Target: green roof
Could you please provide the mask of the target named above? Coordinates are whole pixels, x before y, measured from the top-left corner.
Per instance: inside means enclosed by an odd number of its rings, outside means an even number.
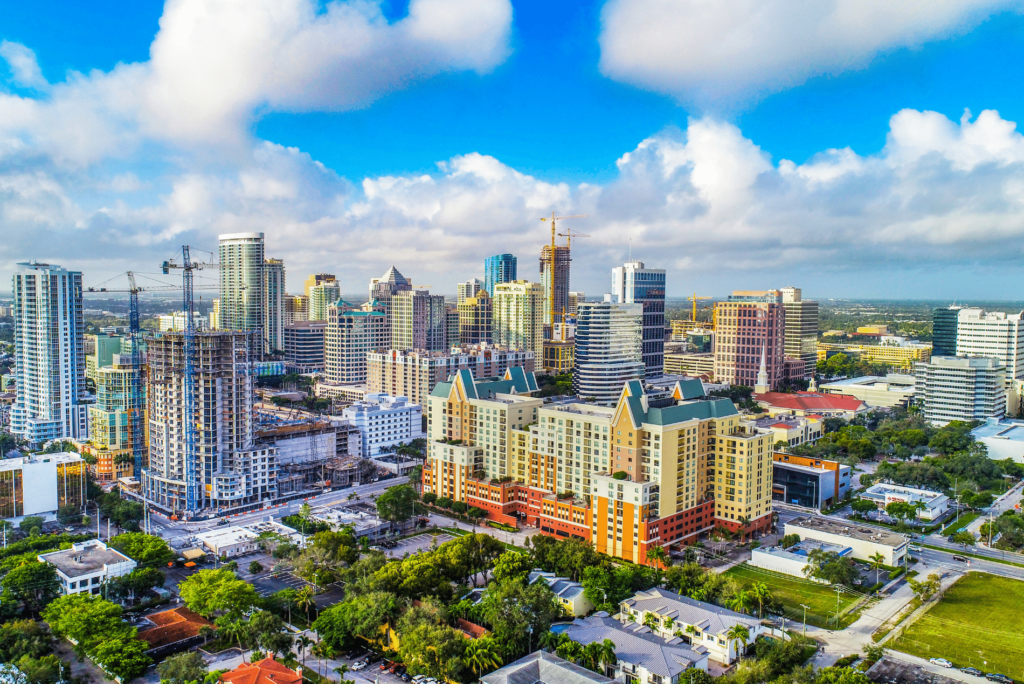
[[[644,423],[661,426],[684,422],[695,419],[702,420],[738,415],[738,411],[732,401],[728,399],[698,400],[661,408],[652,408],[644,412],[642,398],[644,393],[641,381],[633,380],[627,383],[629,394],[626,399],[634,426],[638,428]],[[693,389],[683,387],[684,396]],[[700,396],[704,396],[701,384],[701,392]]]
[[[704,391],[703,384],[699,378],[683,378],[678,383],[681,393],[682,400],[688,400],[706,396]]]

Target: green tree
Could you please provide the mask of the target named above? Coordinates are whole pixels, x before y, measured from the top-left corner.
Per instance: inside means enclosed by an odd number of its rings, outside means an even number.
[[[556,655],[568,661],[578,664],[584,657],[584,650],[582,645],[572,640],[566,640],[558,645],[556,649]]]
[[[871,684],[871,680],[863,673],[848,667],[826,667],[818,670],[814,679],[814,684]]]
[[[49,634],[44,630],[40,624],[28,619],[9,621],[0,626],[0,663],[11,663],[16,662],[25,656],[32,658],[39,658],[50,652],[52,640]]]
[[[225,570],[201,570],[187,578],[179,586],[179,593],[188,608],[207,617],[218,611],[236,618],[259,603],[259,597],[252,585],[237,578],[232,572]]]
[[[769,605],[772,601],[772,593],[768,585],[763,582],[756,582],[751,588],[749,593],[752,600],[758,604],[758,614],[759,620],[763,615],[763,609],[765,605]]]
[[[879,573],[881,568],[885,563],[885,557],[880,552],[876,552],[875,554],[869,557],[869,565],[875,570],[876,580],[875,584],[879,583]]]
[[[897,520],[903,525],[907,520],[912,519],[916,516],[916,509],[909,503],[899,501],[895,501],[885,506],[885,512],[891,517]]]
[[[955,533],[952,537],[952,542],[961,545],[965,552],[968,546],[976,546],[976,540],[974,535],[966,530],[962,530]]]
[[[582,662],[583,666],[599,674],[606,674],[605,666],[616,666],[618,659],[615,650],[615,645],[613,641],[609,639],[605,639],[599,642],[595,641],[583,647]]]
[[[657,567],[666,567],[671,564],[671,560],[665,548],[661,546],[655,546],[648,550],[646,557],[647,562]]]
[[[127,682],[144,674],[147,668],[153,662],[146,653],[148,645],[134,638],[134,634],[130,637],[122,637],[102,641],[90,654],[91,658],[107,672]]]
[[[679,674],[679,684],[713,684],[715,680],[704,670],[697,668],[690,668]]]
[[[313,628],[332,649],[340,650],[353,641],[356,636],[371,639],[377,638],[381,627],[396,620],[403,606],[398,597],[391,593],[378,591],[351,597],[324,610],[313,624]]]
[[[858,498],[851,503],[851,507],[853,511],[861,515],[867,516],[866,515],[877,510],[877,505],[870,500]]]
[[[471,640],[466,646],[464,658],[466,664],[477,677],[481,676],[500,667],[502,663],[501,655],[493,638],[489,637]]]
[[[26,612],[37,615],[46,606],[60,595],[60,583],[55,570],[50,564],[37,561],[23,563],[8,572],[3,579],[3,600],[19,603]]]
[[[422,674],[440,679],[456,678],[463,666],[463,659],[468,641],[459,631],[447,626],[421,622],[402,632],[400,651],[399,656],[412,674]]]
[[[258,561],[254,560],[248,564],[248,570],[250,574],[255,575],[261,573],[264,569],[262,565]]]
[[[59,508],[57,512],[57,519],[60,524],[66,526],[80,523],[82,518],[82,511],[79,506],[67,505]]]
[[[207,674],[207,666],[201,655],[196,651],[172,655],[157,666],[157,673],[160,678],[161,684],[189,684],[195,682],[202,682]]]
[[[77,643],[74,650],[81,656],[89,655],[102,641],[109,639],[124,639],[131,630],[122,620],[122,611],[121,607],[98,596],[87,594],[71,594],[55,600],[44,609],[42,616],[55,635],[73,640]]]
[[[858,576],[853,560],[849,557],[841,556],[837,553],[820,549],[813,549],[808,556],[808,564],[804,567],[803,571],[806,576],[823,580],[833,584],[851,584]]]
[[[400,485],[389,488],[376,499],[376,506],[378,514],[381,518],[396,524],[403,523],[412,517],[417,496],[415,489],[409,485]]]
[[[782,537],[780,544],[785,550],[799,543],[800,539],[799,535],[794,533],[795,534],[788,534]]]
[[[526,580],[533,567],[530,557],[526,554],[515,551],[507,551],[497,558],[493,571],[493,579],[500,584],[513,581],[518,582]]]
[[[516,583],[496,584],[491,586],[481,604],[482,613],[503,653],[506,661],[510,662],[530,651],[531,633],[539,635],[549,630],[551,623],[561,615],[561,609],[549,587],[545,584],[538,582],[531,585]]]
[[[136,561],[139,565],[153,567],[165,565],[175,559],[176,555],[164,539],[159,537],[138,532],[130,532],[115,536],[109,541],[112,547]]]
[[[261,649],[275,655],[287,653],[291,647],[293,639],[286,631],[285,625],[280,617],[268,611],[257,611],[249,621],[249,628],[254,639]]]
[[[726,638],[728,642],[736,647],[737,657],[742,655],[746,644],[749,639],[750,633],[748,627],[739,623],[736,623],[726,631]]]
[[[939,576],[935,573],[930,573],[924,581],[920,581],[909,577],[907,581],[913,592],[923,600],[926,600],[935,594],[941,587],[941,581]]]
[[[132,597],[139,597],[156,587],[164,586],[165,576],[163,572],[154,568],[139,567],[126,575],[108,580],[106,590],[107,597],[121,599]]]
[[[22,532],[29,533],[36,528],[41,529],[44,522],[44,518],[37,516],[25,516],[19,524],[19,528]]]

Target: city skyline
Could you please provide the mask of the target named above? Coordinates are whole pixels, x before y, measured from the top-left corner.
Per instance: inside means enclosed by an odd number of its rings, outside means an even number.
[[[186,243],[211,250],[218,234],[254,229],[295,273],[337,272],[343,293],[392,265],[417,263],[417,276],[439,292],[454,292],[454,283],[483,275],[483,258],[505,251],[531,264],[546,240],[539,218],[550,212],[590,214],[573,225],[592,236],[574,246],[573,289],[601,293],[608,268],[632,257],[668,271],[668,295],[771,287],[780,271],[815,297],[1002,298],[1020,253],[1021,209],[1011,189],[1021,180],[1024,140],[1013,123],[1023,115],[1010,70],[982,68],[995,60],[1010,64],[1023,49],[1014,38],[1024,19],[994,1],[927,11],[885,9],[887,31],[831,35],[827,17],[801,18],[784,31],[764,31],[764,37],[704,64],[670,45],[654,45],[633,62],[630,47],[650,26],[635,17],[648,15],[678,29],[694,48],[715,51],[714,40],[734,32],[791,25],[784,8],[746,20],[726,7],[701,17],[686,15],[687,3],[645,14],[642,0],[582,3],[571,8],[545,8],[542,3],[489,1],[450,7],[467,28],[452,35],[436,29],[443,3],[429,10],[421,0],[380,7],[378,17],[351,17],[330,2],[321,14],[309,0],[282,2],[280,21],[271,22],[262,4],[246,16],[193,19],[188,2],[138,3],[115,20],[75,8],[30,11],[3,2],[6,21],[0,51],[5,63],[0,136],[12,151],[0,160],[8,239],[0,249],[0,277],[7,280],[17,262],[33,258],[81,270],[95,283],[129,269],[144,271]],[[311,46],[305,38],[360,30],[367,37],[366,50],[353,56]],[[244,60],[201,42],[189,54],[178,54],[195,21],[224,34]],[[260,61],[297,50],[290,72],[264,77]],[[408,39],[410,26],[423,31],[423,41]],[[251,37],[268,30],[267,43]]]

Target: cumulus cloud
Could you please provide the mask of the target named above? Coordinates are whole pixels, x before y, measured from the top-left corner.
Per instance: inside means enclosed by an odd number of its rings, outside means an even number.
[[[41,89],[45,88],[48,84],[41,71],[34,52],[22,44],[6,41],[0,42],[0,57],[7,61],[12,74],[13,80],[17,85],[28,88]]]
[[[878,53],[913,46],[966,31],[997,11],[1021,9],[1020,0],[934,0],[919,2],[912,0],[609,0],[602,10],[600,69],[608,77],[673,96],[686,103],[707,107],[738,105],[802,83],[813,76],[837,74],[866,66]]]

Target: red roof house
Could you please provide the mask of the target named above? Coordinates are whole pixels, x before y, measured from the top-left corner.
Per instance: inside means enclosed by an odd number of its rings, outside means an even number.
[[[302,684],[301,672],[294,671],[286,667],[271,656],[255,663],[243,663],[234,669],[221,675],[219,682],[234,684]]]
[[[787,413],[798,416],[814,416],[818,417],[841,416],[847,419],[868,410],[867,404],[861,400],[848,396],[807,392],[790,393],[769,392],[752,394],[752,398],[769,411],[772,416]]]

